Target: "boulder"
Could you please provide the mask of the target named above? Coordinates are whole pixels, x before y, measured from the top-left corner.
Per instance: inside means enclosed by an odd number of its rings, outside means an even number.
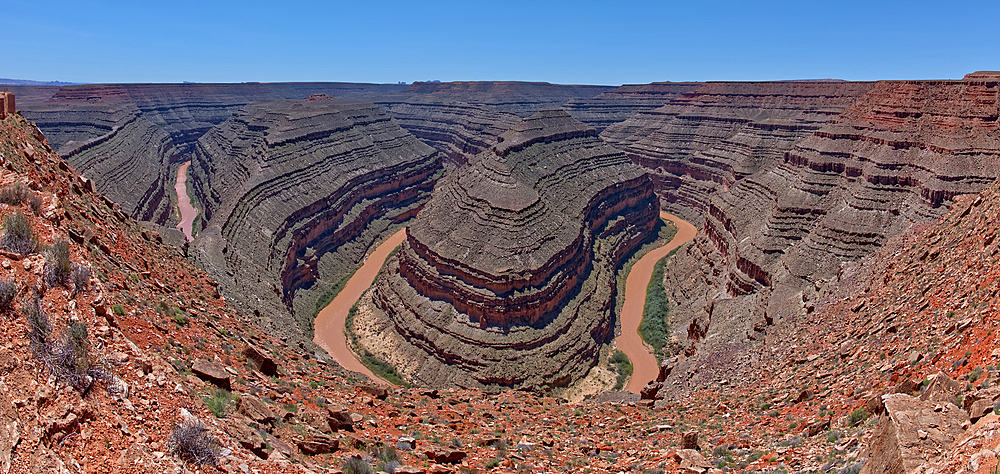
[[[920,396],[921,401],[957,403],[957,398],[962,389],[962,385],[942,372],[938,373],[929,377],[930,383]]]
[[[248,343],[243,351],[243,355],[254,365],[257,370],[266,375],[272,376],[278,374],[277,368],[277,364],[260,349]]]
[[[298,445],[301,451],[305,454],[310,455],[331,453],[339,449],[339,440],[330,436],[318,434],[307,439],[299,441]]]
[[[225,423],[220,424],[221,428],[244,448],[252,452],[262,459],[267,459],[268,455],[267,444],[265,440],[258,432],[239,420],[230,420]]]
[[[365,384],[357,387],[362,391],[368,394],[381,400],[385,400],[388,396],[390,392],[387,388],[382,386],[369,384]]]
[[[969,416],[972,422],[976,421],[994,410],[994,401],[987,399],[975,400],[968,411]]]
[[[816,435],[822,432],[829,430],[830,426],[830,419],[822,419],[814,422],[808,425],[806,429],[807,434],[811,437]]]
[[[861,474],[901,474],[911,472],[930,457],[950,447],[963,433],[963,425],[969,422],[967,413],[954,404],[920,400],[907,394],[890,394],[883,397],[886,413],[880,416],[878,425],[867,449],[868,460],[861,470]]]
[[[662,382],[650,382],[643,387],[640,392],[640,396],[642,400],[655,400],[658,392],[663,386]]]
[[[225,369],[222,365],[214,362],[202,359],[197,359],[192,366],[192,372],[201,379],[227,390],[231,390],[230,374]]]
[[[683,472],[688,472],[703,473],[709,471],[713,466],[697,451],[693,449],[682,449],[670,454],[670,457],[679,465]]]
[[[348,430],[353,431],[354,422],[349,411],[338,405],[328,405],[327,410],[328,416],[327,420],[330,427],[333,431],[344,430]]]
[[[394,470],[395,474],[423,474],[425,473],[424,469],[415,466],[407,465],[401,465]]]
[[[458,463],[467,456],[467,453],[463,451],[449,448],[436,448],[425,450],[424,453],[427,457],[437,463],[447,463],[451,464]]]
[[[681,446],[682,450],[696,450],[700,449],[698,445],[698,433],[695,431],[690,431],[682,434],[681,441]]]
[[[255,396],[248,394],[242,394],[239,399],[237,405],[237,411],[255,422],[262,424],[273,424],[277,419],[273,412],[262,402]]]

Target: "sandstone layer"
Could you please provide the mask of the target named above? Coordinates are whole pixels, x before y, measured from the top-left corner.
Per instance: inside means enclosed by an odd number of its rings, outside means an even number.
[[[399,223],[411,217],[428,196],[442,169],[440,155],[398,126],[376,105],[316,95],[305,101],[281,101],[249,105],[199,140],[195,146],[189,178],[206,220],[195,223],[203,231],[193,243],[195,255],[220,282],[225,294],[256,314],[281,320],[280,314],[291,311],[298,329],[309,331],[317,299],[361,262],[368,248]]]
[[[398,370],[418,384],[437,387],[456,386],[494,389],[501,387],[542,389],[563,386],[586,373],[597,361],[599,348],[613,337],[616,272],[624,256],[656,233],[658,207],[648,177],[623,154],[601,142],[595,131],[560,110],[538,112],[501,136],[498,144],[446,178],[408,229],[408,237],[398,254],[390,259],[372,291],[377,321],[396,335],[389,344],[367,349],[396,364]]]
[[[711,383],[713,370],[691,371],[700,361],[711,360],[716,370],[730,363],[750,369],[767,327],[808,316],[829,285],[839,280],[844,266],[871,254],[888,240],[916,224],[936,220],[947,210],[956,195],[978,192],[1000,175],[1000,132],[997,81],[879,82],[837,117],[794,145],[779,161],[699,200],[708,201],[701,234],[668,268],[666,285],[677,304],[672,313],[675,335],[684,342],[686,355],[700,354],[672,374],[675,387]]]

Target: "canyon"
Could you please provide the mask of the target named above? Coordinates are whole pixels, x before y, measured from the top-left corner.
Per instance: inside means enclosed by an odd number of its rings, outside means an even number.
[[[140,465],[159,472],[184,468],[184,457],[167,453],[171,427],[199,417],[227,452],[212,470],[276,472],[329,470],[353,455],[362,460],[378,442],[413,442],[397,456],[410,472],[503,469],[714,472],[721,469],[892,472],[987,472],[997,462],[997,342],[996,233],[991,225],[1000,201],[1000,74],[986,71],[949,81],[803,82],[671,84],[606,88],[514,83],[377,85],[200,85],[183,94],[183,85],[75,86],[26,90],[0,128],[1,185],[8,191],[0,211],[6,218],[21,211],[44,246],[66,240],[72,262],[96,269],[85,290],[45,282],[50,252],[0,253],[18,305],[0,325],[0,468],[8,472],[107,472]],[[571,405],[552,398],[603,365],[623,324],[620,291],[631,261],[655,244],[661,209],[694,223],[698,233],[665,262],[662,286],[669,303],[670,340],[657,375],[638,395],[608,390]],[[93,397],[53,381],[24,329],[33,291],[56,327],[84,323],[114,377],[94,381]],[[328,295],[355,315],[350,329],[363,349],[392,365],[414,388],[379,389],[310,342],[315,309]],[[196,209],[192,242],[175,241],[180,175]],[[239,399],[220,418],[209,403],[221,383]],[[375,285],[338,290],[357,269]],[[392,235],[401,242],[376,275],[387,246],[367,254]],[[492,438],[519,445],[515,458]],[[637,372],[629,388],[651,381]]]

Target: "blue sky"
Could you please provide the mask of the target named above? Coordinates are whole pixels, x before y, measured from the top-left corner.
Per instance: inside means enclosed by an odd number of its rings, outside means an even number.
[[[83,2],[4,0],[0,77],[81,82],[174,82],[313,81],[388,82],[424,80],[516,80],[574,84],[611,84],[696,80],[763,80],[833,78],[853,80],[961,78],[967,71],[1000,69],[1000,1],[841,1],[734,1],[688,0],[681,2],[537,2],[514,0],[495,2],[362,1],[342,2],[214,2],[210,0],[158,2],[132,1]]]

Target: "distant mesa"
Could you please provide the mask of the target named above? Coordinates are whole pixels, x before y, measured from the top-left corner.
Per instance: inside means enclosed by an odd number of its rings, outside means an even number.
[[[408,229],[408,238],[377,279],[371,306],[375,326],[387,332],[390,343],[371,344],[367,350],[394,363],[399,371],[420,384],[436,387],[454,386],[486,388],[552,388],[579,378],[594,365],[601,345],[613,339],[616,272],[622,259],[654,233],[658,219],[658,204],[647,176],[623,154],[600,141],[595,130],[575,120],[562,110],[546,110],[525,119],[499,137],[498,143],[446,178]]]
[[[1000,80],[1000,71],[978,71],[972,73],[966,74],[963,79],[968,81],[971,80]]]

